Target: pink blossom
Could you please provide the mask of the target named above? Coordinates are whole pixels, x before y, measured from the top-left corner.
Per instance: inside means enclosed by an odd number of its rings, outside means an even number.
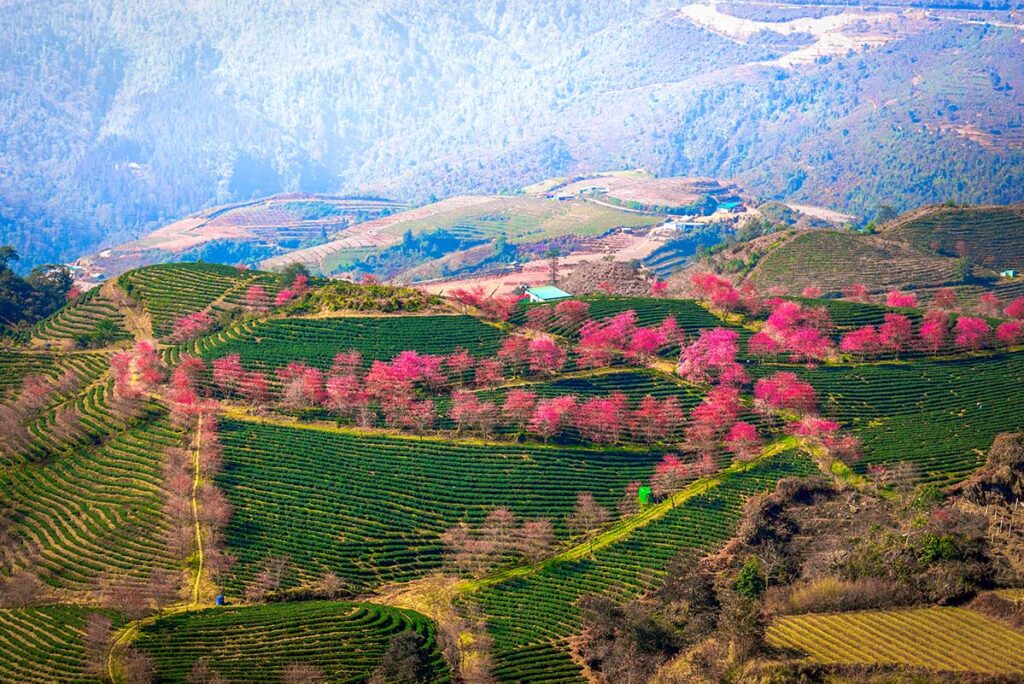
[[[886,297],[886,305],[890,307],[899,308],[911,308],[916,307],[918,303],[916,294],[910,293],[904,293],[897,290],[893,290],[888,293]]]
[[[295,298],[297,294],[293,289],[281,289],[275,297],[274,304],[276,307],[280,307]]]
[[[1005,322],[999,325],[996,331],[996,338],[1003,346],[1013,346],[1019,344],[1024,338],[1024,321],[1017,320]]]
[[[1005,308],[1005,315],[1013,319],[1024,320],[1024,297],[1018,297]]]
[[[968,348],[972,350],[977,350],[985,344],[991,331],[989,324],[984,319],[973,317],[965,316],[961,316],[957,318],[954,328],[955,334],[955,342],[957,346]]]
[[[556,434],[565,426],[572,411],[576,408],[577,400],[575,396],[570,395],[541,400],[537,404],[528,426],[530,431],[542,437],[546,440]]]
[[[544,375],[551,375],[559,372],[566,363],[566,352],[550,338],[543,337],[531,340],[528,345],[529,355],[529,366],[532,372]]]
[[[774,410],[791,410],[803,413],[814,411],[817,403],[817,397],[814,389],[810,384],[800,380],[795,373],[784,371],[758,380],[754,387],[755,406],[764,412],[770,413]]]
[[[839,347],[842,351],[853,354],[865,355],[871,355],[877,353],[880,349],[882,345],[877,332],[874,326],[867,325],[847,333],[841,340]]]

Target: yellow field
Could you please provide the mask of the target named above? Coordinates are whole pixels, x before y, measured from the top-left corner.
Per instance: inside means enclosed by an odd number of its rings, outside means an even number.
[[[916,609],[788,616],[777,619],[768,629],[767,638],[773,646],[805,652],[811,661],[823,664],[881,664],[904,665],[944,671],[961,671],[994,674],[1024,674],[1024,635],[978,613],[962,608],[931,607]]]

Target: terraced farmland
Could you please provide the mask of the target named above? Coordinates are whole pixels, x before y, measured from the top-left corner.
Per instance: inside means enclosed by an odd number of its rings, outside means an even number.
[[[10,513],[10,544],[2,565],[5,571],[15,566],[38,568],[45,583],[72,592],[93,590],[100,575],[123,575],[125,584],[139,586],[147,581],[149,572],[155,568],[173,569],[175,565],[163,537],[168,524],[163,515],[162,451],[180,440],[180,436],[163,418],[150,416],[135,426],[126,425],[100,404],[89,412],[89,420],[102,423],[109,441],[97,447],[76,449],[48,463],[14,465],[0,470],[0,507]]]
[[[576,298],[589,304],[589,318],[599,321],[631,309],[637,313],[637,324],[641,326],[656,326],[670,316],[674,317],[682,330],[690,337],[697,335],[701,330],[720,326],[734,328],[744,339],[751,334],[748,330],[726,323],[699,305],[695,301],[686,299],[669,299],[642,297],[605,296],[596,295]],[[523,303],[510,319],[512,323],[522,325],[526,320],[526,312],[531,308],[539,306],[555,306],[555,303],[537,304]],[[551,331],[557,334],[575,337],[578,329],[556,328]],[[664,353],[669,356],[678,355],[678,348],[672,348]]]
[[[732,475],[718,486],[679,505],[662,518],[636,530],[628,538],[577,562],[550,562],[537,574],[504,582],[484,589],[473,596],[487,617],[488,628],[495,641],[495,675],[500,682],[583,682],[579,666],[570,659],[567,639],[580,630],[580,620],[574,603],[585,594],[600,593],[620,600],[634,597],[657,586],[669,561],[686,547],[708,551],[725,542],[740,518],[743,503],[752,493],[773,488],[777,480],[784,477],[806,475],[814,471],[814,467],[805,457],[785,452],[748,471]]]
[[[962,243],[970,257],[976,262],[994,270],[1012,269],[1024,270],[1024,205],[1010,206],[955,207],[937,207],[913,214],[886,227],[882,234],[888,237],[905,240],[922,250],[937,250],[947,255],[957,256],[957,243]]]
[[[429,354],[448,354],[461,347],[476,356],[491,356],[498,350],[504,333],[499,329],[470,316],[381,316],[308,319],[274,319],[252,325],[248,331],[220,344],[212,343],[201,353],[210,358],[238,352],[245,367],[272,368],[281,367],[292,361],[302,361],[327,369],[338,352],[355,349],[361,352],[366,362],[374,360],[389,360],[402,351],[410,349]]]
[[[0,400],[6,400],[19,391],[26,376],[43,374],[52,377],[56,377],[61,373],[58,361],[58,356],[49,352],[33,353],[0,349]]]
[[[696,387],[684,384],[661,372],[645,369],[625,369],[598,373],[586,373],[574,376],[556,378],[551,380],[527,381],[515,386],[531,391],[544,398],[571,394],[584,398],[595,396],[604,396],[617,392],[624,394],[630,400],[635,402],[647,395],[660,399],[670,396],[677,396],[684,408],[692,408],[703,398],[703,392]],[[494,399],[502,398],[507,392],[507,387],[502,389],[481,391],[476,393],[483,398]]]
[[[99,287],[87,292],[78,302],[61,309],[53,315],[37,324],[33,332],[34,337],[43,341],[69,341],[105,332],[111,343],[132,338],[131,334],[124,328],[124,316],[119,310],[116,304],[103,296]]]
[[[961,479],[984,461],[984,453],[998,432],[1024,430],[1024,353],[1003,353],[986,356],[965,356],[950,360],[917,360],[907,363],[885,363],[819,367],[798,371],[817,389],[826,413],[854,429],[864,442],[864,457],[854,468],[863,473],[871,463],[915,462],[929,481],[947,481]]]
[[[23,684],[41,684],[53,682],[97,682],[99,678],[86,670],[86,648],[83,640],[86,618],[96,610],[78,606],[54,605],[19,609],[0,609],[0,681]],[[117,625],[121,618],[111,611],[102,611]]]
[[[826,292],[838,292],[854,283],[863,283],[872,291],[882,291],[912,283],[919,287],[955,283],[955,259],[913,248],[900,241],[879,236],[824,230],[804,231],[766,253],[747,278],[760,289],[766,290],[774,286],[781,286],[791,293],[797,293],[807,286],[819,286]]]
[[[244,300],[245,291],[249,285],[259,283],[272,295],[276,290],[273,274],[241,271],[227,265],[202,263],[176,263],[155,265],[129,272],[120,277],[118,283],[152,316],[154,332],[158,337],[163,337],[171,332],[173,322],[184,314],[201,311],[221,300],[213,310],[213,314],[239,304]]]
[[[804,653],[814,662],[825,664],[863,664],[902,665],[945,671],[1013,675],[1024,675],[1024,637],[1021,633],[971,610],[952,607],[931,607],[918,609],[790,616],[778,618],[768,627],[767,638],[772,645]]]
[[[228,550],[240,558],[226,584],[230,592],[237,595],[265,557],[286,557],[297,567],[300,580],[313,581],[329,569],[359,587],[412,578],[439,566],[441,559],[439,533],[463,519],[478,524],[493,507],[506,506],[523,518],[549,517],[564,537],[563,520],[573,507],[576,492],[591,491],[602,504],[612,509],[629,481],[647,479],[661,454],[637,450],[593,450],[551,446],[479,443],[399,437],[334,430],[289,427],[225,420],[221,427],[225,467],[218,480],[236,511],[227,529]]]
[[[282,674],[289,665],[301,664],[316,667],[332,682],[363,682],[381,662],[390,639],[401,632],[410,631],[421,635],[433,673],[428,681],[441,682],[450,681],[450,673],[437,647],[433,623],[417,613],[371,604],[317,601],[273,604],[233,608],[218,608],[176,614],[159,620],[142,631],[135,646],[154,657],[157,680],[161,682],[185,682],[196,661],[206,657],[210,670],[233,682],[260,682],[281,681]]]
[[[834,332],[837,336],[855,329],[868,325],[879,325],[883,323],[885,314],[897,312],[908,315],[916,326],[920,321],[921,315],[917,311],[904,309],[896,310],[880,304],[863,303],[832,299],[818,299],[792,298],[803,304],[814,307],[823,307],[827,310],[835,328]]]

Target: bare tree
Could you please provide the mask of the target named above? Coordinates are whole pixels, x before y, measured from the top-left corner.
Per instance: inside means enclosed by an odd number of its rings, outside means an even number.
[[[346,587],[345,581],[332,571],[326,571],[318,583],[316,589],[317,594],[326,598],[335,598],[342,594]]]
[[[598,503],[590,492],[582,492],[577,495],[576,503],[573,512],[566,518],[566,526],[575,533],[584,533],[594,530],[611,519],[608,511]]]
[[[450,529],[440,536],[445,548],[447,561],[460,570],[476,574],[483,572],[494,560],[494,545],[488,541],[483,539],[465,523],[461,523],[455,527]]]
[[[163,606],[176,600],[181,589],[181,574],[162,568],[154,568],[150,574],[146,592],[156,608]]]
[[[518,547],[521,554],[528,562],[536,562],[547,556],[555,545],[556,540],[553,526],[549,520],[545,519],[525,521],[519,531]]]
[[[0,596],[0,602],[4,607],[17,608],[29,606],[36,602],[41,591],[42,587],[36,576],[27,570],[21,570],[10,577],[4,582]]]
[[[203,657],[194,664],[186,678],[186,684],[227,684],[227,679],[212,669],[209,662],[209,658]]]
[[[481,538],[491,546],[495,555],[501,556],[513,550],[515,545],[515,534],[517,523],[515,516],[509,509],[501,507],[493,510],[487,515],[481,529]]]
[[[128,577],[123,575],[113,576],[105,574],[98,579],[99,588],[98,592],[101,604],[122,613],[130,619],[140,619],[150,612],[149,602],[145,592],[139,590],[138,586],[130,581]]]
[[[283,581],[292,568],[290,561],[282,557],[272,557],[264,561],[260,570],[246,589],[246,598],[250,601],[261,601],[269,594],[279,590]]]
[[[106,655],[112,641],[113,634],[111,619],[99,612],[93,612],[88,615],[85,622],[85,628],[83,638],[85,648],[86,664],[86,671],[91,675],[97,678],[102,678],[106,676]]]
[[[121,666],[125,681],[129,684],[148,684],[154,680],[155,672],[154,663],[152,657],[133,648],[128,648],[121,658]]]

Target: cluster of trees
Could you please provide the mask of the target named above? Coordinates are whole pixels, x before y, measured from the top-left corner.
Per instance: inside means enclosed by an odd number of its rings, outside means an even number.
[[[31,445],[35,437],[27,427],[30,422],[42,416],[45,409],[55,401],[71,394],[81,386],[81,379],[74,371],[68,370],[56,378],[43,375],[28,375],[23,379],[20,391],[13,400],[0,405],[0,451],[9,454],[20,453]],[[64,442],[80,430],[80,415],[74,402],[61,405],[56,411],[53,421],[48,427],[48,435],[58,442]]]
[[[495,294],[487,295],[481,285],[469,289],[459,288],[450,291],[449,296],[467,308],[471,307],[479,311],[483,318],[494,321],[507,321],[514,310],[516,305],[525,296],[514,294],[501,295]]]
[[[138,341],[133,349],[119,352],[112,355],[110,363],[116,394],[125,398],[138,398],[150,391],[165,378],[165,368],[152,341]]]
[[[794,301],[773,299],[764,304],[772,309],[761,330],[754,334],[749,341],[748,350],[752,355],[774,357],[781,354],[788,354],[790,361],[811,363],[828,358],[835,350],[829,332],[832,327],[832,322],[827,310],[823,307],[812,307]]]
[[[549,556],[557,543],[553,525],[549,519],[541,518],[519,522],[514,513],[506,508],[496,508],[489,512],[482,523],[477,528],[464,522],[444,532],[441,539],[444,546],[446,561],[454,570],[480,576],[498,563],[519,559],[533,563]],[[578,492],[572,511],[565,518],[565,526],[572,533],[578,535],[592,534],[612,519],[611,513],[599,503],[591,492]],[[620,510],[624,516],[635,512],[636,493],[639,483],[632,483],[626,490]]]
[[[456,571],[480,575],[497,563],[520,558],[529,562],[534,562],[546,557],[557,542],[551,520],[542,518],[520,522],[508,508],[497,508],[491,511],[477,528],[464,522],[442,533],[441,540],[444,546],[446,562]]]
[[[597,444],[615,444],[625,441],[646,444],[668,443],[678,438],[686,416],[676,397],[660,399],[647,395],[632,406],[624,393],[617,393],[580,399],[575,394],[541,399],[530,390],[512,389],[507,393],[503,402],[496,403],[481,399],[470,391],[453,392],[450,415],[459,430],[484,435],[491,435],[498,424],[535,435],[546,441],[569,429],[576,429],[582,438]]]
[[[175,556],[184,560],[196,551],[195,522],[201,526],[204,561],[203,565],[204,579],[216,579],[234,564],[235,558],[224,550],[224,529],[230,519],[232,508],[222,490],[215,485],[214,478],[222,467],[222,447],[218,435],[218,425],[216,416],[208,406],[200,413],[195,413],[185,436],[194,442],[186,446],[176,446],[168,449],[164,461],[164,479],[168,493],[163,510],[171,524],[167,534],[170,547]],[[191,502],[194,495],[198,504],[195,520]],[[193,492],[196,477],[200,483]],[[198,454],[193,464],[193,450]]]
[[[721,312],[727,313],[735,311],[744,311],[753,315],[762,309],[762,305],[759,296],[753,285],[746,283],[739,288],[735,287],[731,281],[727,279],[712,273],[696,273],[691,275],[690,282],[696,294]]]
[[[914,327],[910,318],[904,314],[888,313],[884,315],[884,321],[880,326],[865,325],[844,335],[839,344],[840,350],[861,357],[867,357],[882,354],[896,354],[909,349],[918,349],[934,354],[948,348],[965,349],[974,351],[989,346],[1014,346],[1024,341],[1024,298],[1019,298],[1001,311],[1015,320],[1004,320],[994,326],[985,318],[960,314],[954,317],[947,308],[931,308],[926,310],[915,334]],[[988,305],[997,312],[1002,308],[990,299]]]
[[[8,334],[25,330],[33,324],[57,311],[70,299],[77,298],[81,294],[74,286],[70,271],[66,266],[53,264],[37,266],[25,277],[20,276],[12,269],[12,264],[21,258],[12,246],[0,246],[0,334]]]
[[[702,330],[697,339],[682,348],[677,374],[689,381],[713,386],[701,403],[693,410],[686,434],[688,445],[705,453],[722,440],[738,461],[746,461],[755,457],[761,444],[756,427],[739,419],[743,409],[739,399],[740,388],[749,382],[746,372],[737,360],[739,336],[736,332],[722,328]],[[857,458],[860,444],[853,436],[841,434],[837,423],[817,417],[817,400],[814,388],[791,372],[778,372],[753,383],[754,408],[769,425],[782,415],[790,419],[786,429],[834,457]],[[831,348],[831,343],[820,330],[828,326],[827,312],[820,309],[808,309],[795,302],[783,300],[778,302],[763,329],[750,339],[751,352],[765,348],[754,339],[763,333],[770,340],[785,339],[786,348],[797,358],[818,358],[826,353],[821,347]]]

